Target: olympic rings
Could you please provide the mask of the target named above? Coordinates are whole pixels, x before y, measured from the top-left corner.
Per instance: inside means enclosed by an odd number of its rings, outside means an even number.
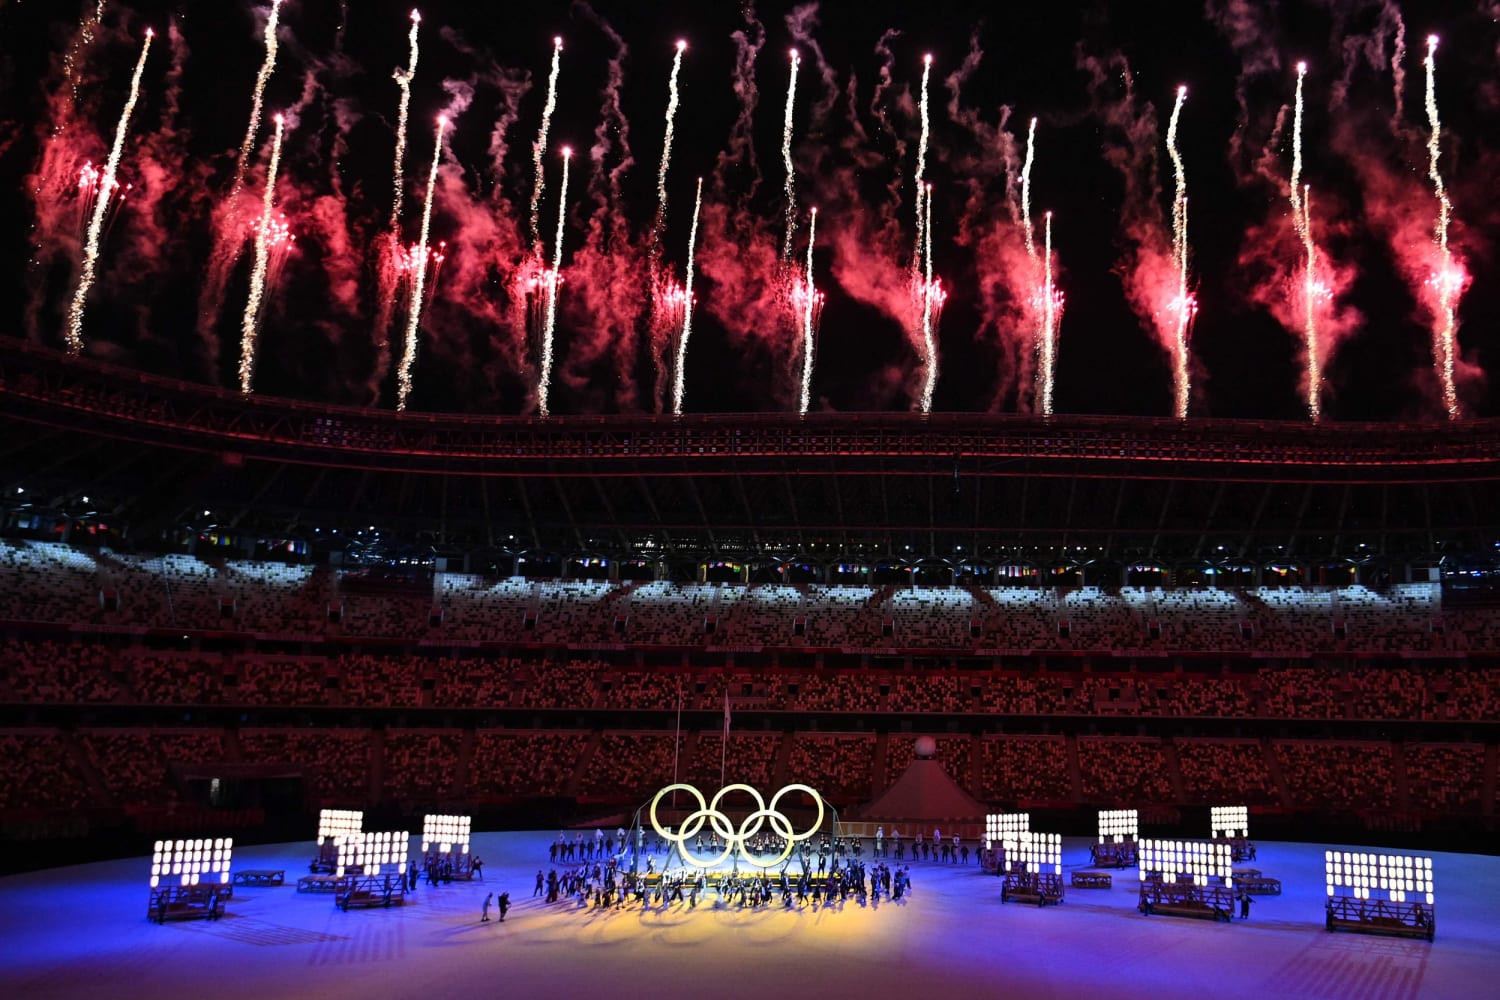
[[[820,829],[825,816],[825,805],[819,793],[808,785],[796,783],[785,786],[773,795],[768,806],[760,792],[751,786],[740,783],[725,785],[709,800],[693,785],[677,783],[662,788],[651,801],[648,813],[652,828],[659,837],[675,846],[688,865],[704,869],[715,868],[738,851],[751,865],[762,868],[775,867],[790,857],[796,843],[811,838]],[[674,833],[659,822],[657,808],[662,799],[677,790],[683,790],[695,800],[698,808],[685,817],[678,832]],[[790,819],[777,807],[784,795],[799,791],[811,796],[817,808],[817,818],[808,829],[800,833],[795,831]],[[784,843],[781,853],[769,861],[758,858],[749,852],[746,845],[768,822],[771,829]],[[723,851],[711,859],[698,858],[688,850],[688,841],[699,835],[705,825],[709,825],[725,844]],[[731,819],[718,807],[727,794],[744,791],[754,801],[756,808],[747,815],[736,830]]]

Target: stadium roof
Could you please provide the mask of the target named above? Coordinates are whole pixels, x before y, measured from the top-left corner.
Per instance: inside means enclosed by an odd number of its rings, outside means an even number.
[[[269,538],[309,537],[316,529],[376,528],[394,538],[456,550],[495,549],[740,558],[763,556],[1113,560],[1316,559],[1487,550],[1500,538],[1500,421],[1384,425],[961,414],[859,413],[528,418],[385,412],[235,394],[58,354],[16,341],[0,341],[0,449],[6,498],[66,511],[88,495],[90,510],[129,522],[135,532],[193,523],[207,509],[216,524]]]

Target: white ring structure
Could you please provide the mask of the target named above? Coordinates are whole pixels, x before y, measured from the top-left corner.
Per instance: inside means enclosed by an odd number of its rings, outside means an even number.
[[[678,782],[662,788],[652,799],[648,813],[653,830],[662,839],[677,846],[678,852],[689,865],[703,869],[715,868],[738,851],[751,865],[762,868],[775,867],[790,857],[797,843],[810,838],[819,830],[826,815],[824,802],[816,790],[807,785],[798,783],[788,784],[773,795],[768,805],[758,790],[741,782],[724,786],[708,801],[696,786]],[[677,834],[663,827],[657,817],[657,808],[663,797],[681,789],[695,799],[698,808],[686,816]],[[817,809],[817,818],[806,831],[794,831],[790,819],[777,807],[784,795],[801,791],[812,797]],[[757,834],[767,823],[784,842],[782,852],[769,861],[755,857],[746,848],[746,842]],[[724,842],[724,850],[710,859],[699,858],[688,850],[688,841],[700,833],[707,823]],[[741,791],[752,798],[756,806],[736,828],[731,820],[719,807],[725,796]]]

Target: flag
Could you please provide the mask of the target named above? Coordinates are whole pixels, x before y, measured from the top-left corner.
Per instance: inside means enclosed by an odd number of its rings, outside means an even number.
[[[731,720],[731,714],[728,690],[726,686],[724,697],[723,730],[726,741],[729,732]]]

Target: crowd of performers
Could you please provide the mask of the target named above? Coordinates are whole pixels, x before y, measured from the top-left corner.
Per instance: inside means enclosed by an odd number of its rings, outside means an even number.
[[[909,866],[864,860],[867,849],[862,838],[822,836],[797,842],[791,854],[776,871],[757,866],[750,872],[739,871],[740,852],[735,851],[730,871],[709,871],[679,862],[673,845],[660,836],[649,837],[638,827],[633,845],[622,828],[611,838],[602,831],[562,833],[548,846],[549,862],[570,868],[537,871],[533,895],[547,903],[570,903],[579,908],[670,907],[677,903],[695,909],[700,902],[718,907],[748,908],[779,905],[786,909],[841,905],[853,897],[861,906],[878,905],[882,898],[899,902],[913,891]],[[786,840],[769,831],[745,839],[742,849],[752,857],[776,858],[786,850]],[[694,838],[689,849],[701,859],[723,854],[724,842],[712,831]],[[874,858],[905,857],[898,834],[887,841],[883,834],[875,840]],[[955,837],[951,843],[938,837],[933,841],[943,848],[925,855],[958,861],[964,846]],[[913,860],[924,854],[913,848]],[[667,862],[658,868],[658,856]]]
[[[979,863],[979,845],[972,848],[957,834],[945,838],[940,828],[935,828],[929,838],[919,831],[908,840],[894,827],[889,837],[880,826],[870,844],[871,857],[905,861],[909,850],[911,861],[936,861],[953,864]],[[553,864],[603,860],[623,857],[627,852],[627,832],[620,827],[612,838],[601,829],[595,829],[591,835],[582,831],[560,832],[549,847],[549,861]],[[849,858],[860,860],[866,852],[866,839],[857,837],[831,838],[824,834],[815,850],[821,873],[825,873],[830,857],[836,866]],[[768,830],[763,830],[744,841],[745,849],[754,856],[777,856],[785,849],[785,840]],[[637,852],[650,865],[656,855],[665,855],[670,845],[660,836],[648,838],[643,828],[637,830]],[[724,845],[717,832],[711,829],[706,833],[700,830],[691,844],[698,857],[712,857],[721,854]],[[813,849],[807,841],[799,841],[799,848],[804,866],[808,866]]]
[[[906,866],[869,865],[849,858],[830,872],[790,871],[790,862],[774,875],[766,869],[747,874],[738,870],[707,872],[698,868],[674,867],[661,872],[629,872],[618,867],[613,856],[601,862],[585,863],[562,873],[538,870],[533,896],[543,898],[546,903],[571,902],[579,908],[623,908],[629,905],[666,909],[677,903],[694,909],[701,901],[719,907],[749,908],[778,905],[785,909],[843,905],[852,895],[861,906],[878,905],[882,897],[899,902],[913,891],[909,870]]]

